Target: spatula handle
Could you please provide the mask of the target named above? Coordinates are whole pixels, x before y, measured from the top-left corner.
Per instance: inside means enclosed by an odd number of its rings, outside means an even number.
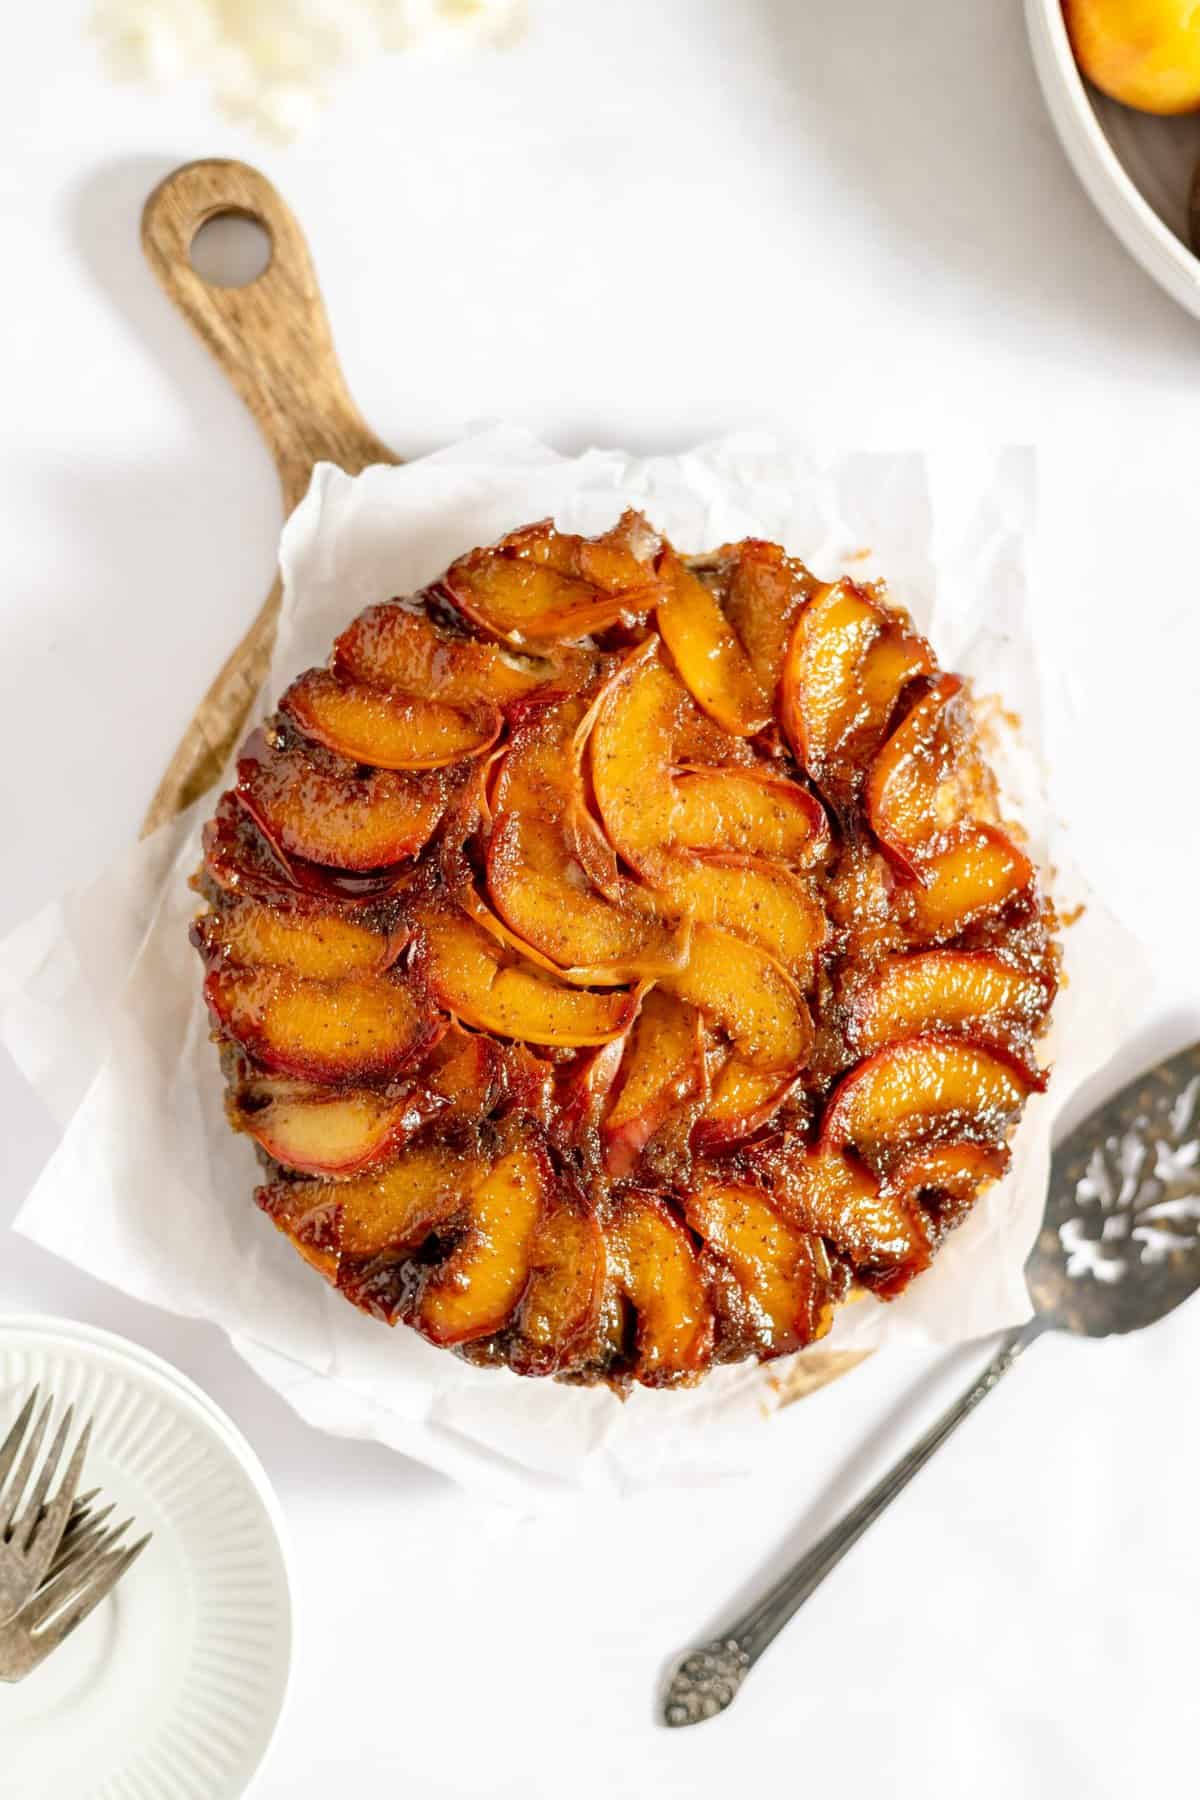
[[[980,1375],[856,1505],[821,1538],[739,1619],[719,1638],[684,1654],[666,1691],[662,1714],[667,1725],[682,1726],[701,1722],[730,1706],[751,1667],[862,1535],[1013,1366],[1027,1347],[1048,1327],[1045,1318],[1038,1317],[1008,1332]]]

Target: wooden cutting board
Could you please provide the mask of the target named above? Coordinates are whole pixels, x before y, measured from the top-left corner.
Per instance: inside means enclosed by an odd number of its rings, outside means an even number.
[[[329,461],[353,475],[372,464],[397,464],[402,460],[371,431],[349,394],[339,363],[307,245],[294,216],[270,182],[255,168],[234,160],[210,159],[187,164],[164,179],[146,201],[140,230],[146,258],[169,298],[200,336],[257,421],[278,472],[286,518],[305,495],[316,462]],[[212,682],[185,731],[146,813],[143,836],[168,821],[213,785],[234,748],[269,667],[282,597],[278,576],[257,615]],[[270,239],[270,260],[262,273],[243,287],[223,287],[205,280],[193,269],[190,252],[196,233],[212,218],[233,216],[258,224]],[[866,1352],[808,1352],[776,1381],[780,1406],[808,1394],[856,1366]]]

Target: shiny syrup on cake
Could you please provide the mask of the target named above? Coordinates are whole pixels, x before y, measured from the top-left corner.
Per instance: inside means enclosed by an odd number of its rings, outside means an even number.
[[[1034,1054],[1058,981],[1053,915],[1030,861],[1003,823],[964,688],[878,585],[820,582],[776,545],[753,539],[687,559],[633,512],[593,541],[535,524],[463,557],[422,594],[369,606],[337,639],[327,668],[306,671],[247,745],[207,830],[194,928],[233,1127],[252,1136],[269,1176],[255,1200],[306,1260],[356,1306],[477,1362],[582,1382],[688,1384],[716,1363],[781,1356],[819,1339],[852,1289],[891,1299],[927,1267],[945,1233],[1004,1170],[1024,1099],[1047,1080]]]

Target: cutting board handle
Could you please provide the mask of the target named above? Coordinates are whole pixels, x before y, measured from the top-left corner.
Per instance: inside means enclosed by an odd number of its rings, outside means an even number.
[[[235,160],[208,159],[185,165],[166,177],[147,199],[142,216],[142,241],[147,259],[168,296],[196,330],[236,388],[261,429],[279,472],[286,514],[303,498],[315,463],[327,459],[353,474],[374,462],[395,463],[398,459],[369,429],[350,396],[336,356],[331,333],[307,245],[294,216],[271,183],[255,168]],[[191,265],[191,243],[202,226],[220,215],[244,218],[260,225],[270,240],[270,260],[260,275],[242,287],[222,287],[203,278]]]
[[[171,301],[193,326],[234,385],[260,427],[278,470],[287,515],[305,494],[315,463],[327,459],[354,475],[369,465],[400,460],[370,430],[350,397],[338,361],[306,242],[294,217],[271,183],[257,170],[236,160],[208,159],[183,166],[164,179],[145,202],[141,239],[147,259]],[[213,784],[241,735],[250,708],[268,670],[281,603],[278,577],[258,614],[209,687],[184,734],[148,808],[142,831],[149,832],[173,817]],[[191,265],[191,247],[197,231],[212,218],[233,215],[259,224],[269,236],[271,252],[267,267],[244,287],[222,287],[203,278]]]

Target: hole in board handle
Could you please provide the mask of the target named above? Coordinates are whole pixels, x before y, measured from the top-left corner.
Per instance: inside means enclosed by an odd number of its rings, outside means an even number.
[[[273,249],[270,232],[260,218],[235,208],[215,213],[201,224],[191,240],[189,258],[193,270],[206,282],[225,289],[246,287],[262,276],[270,265]]]

